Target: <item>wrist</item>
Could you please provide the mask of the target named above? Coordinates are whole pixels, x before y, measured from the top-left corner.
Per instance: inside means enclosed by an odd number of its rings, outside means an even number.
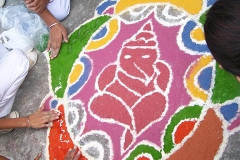
[[[54,22],[56,23],[52,23],[49,27],[49,29],[50,29],[56,25],[60,24],[60,22]]]
[[[27,120],[26,127],[28,128],[32,128],[30,118],[30,116],[29,116],[27,117],[26,118],[26,122]]]

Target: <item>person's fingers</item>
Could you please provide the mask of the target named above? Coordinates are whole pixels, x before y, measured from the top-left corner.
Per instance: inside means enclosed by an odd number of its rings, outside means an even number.
[[[78,160],[81,154],[81,153],[82,152],[78,151],[73,160]]]
[[[72,158],[71,157],[73,150],[74,149],[70,148],[67,153],[67,154],[64,159],[65,160],[71,160]]]
[[[43,111],[44,107],[43,103],[40,108],[39,107],[38,111]]]
[[[77,147],[75,145],[74,147],[71,151],[70,153],[70,157],[73,158],[76,152]]]
[[[51,117],[52,116],[48,115],[44,117],[43,122],[46,123],[50,122],[51,120],[50,116]]]
[[[37,7],[39,3],[39,1],[28,1],[24,2],[26,3],[28,7]]]
[[[34,0],[24,0],[26,4],[30,3]]]
[[[48,127],[53,126],[50,123],[55,120],[59,118],[60,114],[59,112],[53,111],[43,111],[44,107],[42,104],[41,107],[35,112],[29,116],[29,120],[31,124],[32,128],[37,128]]]
[[[36,126],[32,126],[32,128],[41,128],[52,127],[53,125],[51,121],[50,123],[44,122],[38,122],[40,123]]]
[[[32,1],[26,1],[25,3],[27,8],[32,7],[34,7],[32,3]]]
[[[45,123],[45,127],[52,127],[53,126],[52,122],[48,123]]]
[[[61,114],[57,111],[53,110],[49,111],[42,111],[42,114],[47,116],[48,115],[56,115]]]
[[[32,7],[28,5],[27,4],[27,8],[32,11],[36,13],[41,13],[44,9],[44,8],[36,6]]]
[[[78,160],[78,159],[80,155],[80,151],[77,152],[77,154],[76,154],[77,148],[75,145],[73,149],[72,148],[68,150],[67,154],[64,159],[65,160]],[[78,154],[79,152],[79,156]]]
[[[35,11],[36,13],[40,13],[42,10],[42,8],[38,7],[36,7]]]
[[[31,123],[32,128],[39,128],[46,127],[50,127],[52,126],[51,122],[57,119],[59,119],[60,112],[59,114],[59,112],[51,111],[38,111],[40,110],[37,111],[31,115],[30,114],[29,119]]]
[[[68,37],[66,32],[62,32],[64,41],[65,42],[67,43],[68,41]]]
[[[40,152],[34,160],[39,160],[42,154]]]
[[[32,127],[37,129],[42,128],[47,128],[46,124],[39,124],[38,127]]]
[[[51,47],[51,41],[48,41],[48,45],[47,46],[46,51],[49,52]]]
[[[45,116],[43,120],[46,124],[47,123],[54,121],[54,120],[59,118],[59,116],[55,114],[52,114]]]
[[[62,43],[62,41],[68,42],[67,32],[65,28],[62,24],[59,23],[59,24],[52,27],[51,27],[50,31],[49,44],[48,49],[52,50],[51,51],[50,55],[50,59],[53,59],[58,56]]]
[[[53,59],[58,56],[58,55],[60,48],[59,46],[59,48],[51,49],[51,53],[50,58]]]
[[[45,2],[42,2],[42,0],[25,0],[26,7],[30,10],[36,12],[36,13],[40,13],[45,9],[48,2],[46,0],[46,4]]]
[[[60,115],[58,112],[47,111],[43,111],[45,112],[42,112],[42,119],[47,120],[49,120],[54,119]]]
[[[32,1],[34,2],[26,3],[27,8],[37,13],[39,12],[40,8],[40,6],[38,6],[38,2],[36,1]]]
[[[51,49],[50,58],[50,59],[54,59],[56,56],[55,49]]]

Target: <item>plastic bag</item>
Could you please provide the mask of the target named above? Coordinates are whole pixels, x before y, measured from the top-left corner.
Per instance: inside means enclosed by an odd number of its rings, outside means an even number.
[[[42,51],[46,48],[47,44],[48,34],[49,34],[47,29],[40,17],[37,14],[31,13],[22,5],[16,5],[14,6],[9,6],[5,8],[0,8],[0,16],[1,28],[6,31],[4,32],[5,36],[9,37],[12,43],[16,40],[17,41],[24,41],[33,47],[41,51]],[[18,45],[22,45],[22,43],[17,44],[17,42],[15,42],[15,47],[18,48],[24,47]],[[18,38],[12,34],[11,33],[11,28],[13,33],[13,31],[20,37]],[[18,39],[11,39],[11,37],[14,37]],[[19,40],[20,38],[24,40]]]
[[[33,44],[27,37],[22,34],[17,30],[15,29],[17,28],[12,28],[9,30],[5,31],[1,33],[0,37],[3,39],[5,39],[4,44],[5,47],[11,49],[19,48],[20,49],[25,53],[31,52],[33,48]]]

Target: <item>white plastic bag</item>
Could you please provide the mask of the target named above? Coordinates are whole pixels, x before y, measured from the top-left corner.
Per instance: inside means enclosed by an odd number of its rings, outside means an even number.
[[[22,42],[23,41],[30,43],[29,45],[31,45],[36,48],[42,50],[44,50],[47,42],[48,34],[49,34],[47,28],[44,23],[38,15],[30,12],[22,5],[16,5],[14,6],[9,6],[5,8],[0,8],[0,16],[1,28],[6,31],[5,35],[9,37],[13,37],[13,35],[7,30],[9,30],[13,28],[15,29],[13,31],[17,33],[19,36],[19,34],[23,35],[19,37],[24,37],[23,40],[17,40]],[[11,39],[13,43],[14,39]]]
[[[5,31],[1,33],[0,37],[1,37],[7,40],[5,40],[3,45],[7,48],[12,49],[18,48],[22,50],[25,53],[31,52],[33,48],[33,44],[26,36],[22,34],[15,28],[11,28],[10,30]]]

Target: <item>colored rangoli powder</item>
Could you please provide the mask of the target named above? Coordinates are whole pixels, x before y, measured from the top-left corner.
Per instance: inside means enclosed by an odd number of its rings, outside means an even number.
[[[58,160],[63,160],[65,157],[69,149],[74,147],[74,145],[67,130],[65,119],[64,106],[62,105],[58,107],[58,109],[61,113],[58,120],[54,121],[53,120],[53,125],[50,130],[49,137],[49,148],[48,146],[49,154],[49,159],[53,160],[57,159]],[[80,160],[86,160],[86,158],[81,155],[79,159]]]
[[[218,67],[207,46],[202,29],[206,18],[206,12],[214,2],[210,0],[193,0],[190,4],[188,0],[130,0],[103,0],[96,9],[95,17],[78,27],[69,37],[69,42],[63,44],[59,56],[55,59],[50,61],[50,86],[53,92],[50,92],[48,100],[44,104],[50,108],[57,108],[62,114],[59,120],[54,122],[48,137],[49,143],[48,152],[51,160],[63,159],[69,149],[76,145],[81,147],[82,154],[88,159],[111,160],[142,160],[179,159],[220,159],[226,147],[225,142],[240,129],[239,121],[240,84],[233,75]]]

